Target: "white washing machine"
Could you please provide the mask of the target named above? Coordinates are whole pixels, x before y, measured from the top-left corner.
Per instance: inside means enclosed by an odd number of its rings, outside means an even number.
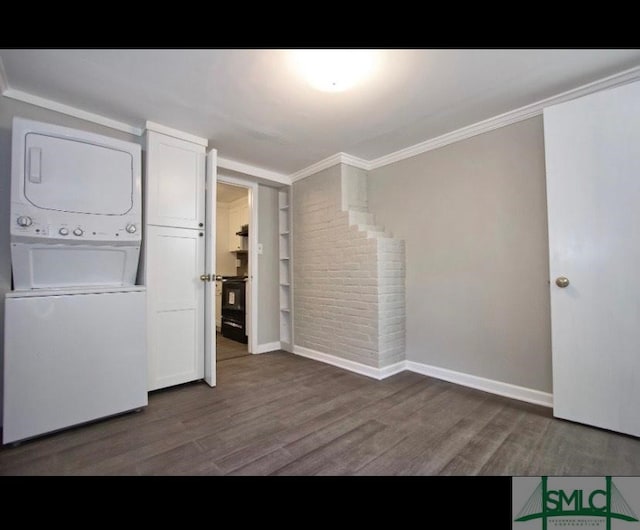
[[[135,285],[141,242],[141,149],[139,145],[73,129],[14,117],[12,137],[11,244],[14,290],[6,295],[5,310],[3,443],[10,443],[115,414],[141,408],[147,404],[145,317],[145,287]]]

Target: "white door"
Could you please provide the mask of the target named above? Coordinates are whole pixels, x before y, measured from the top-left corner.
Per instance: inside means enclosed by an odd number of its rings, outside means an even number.
[[[216,206],[217,184],[217,151],[213,149],[206,156],[206,192],[205,196],[206,210],[206,218],[205,243],[206,251],[205,264],[206,276],[208,281],[204,282],[205,288],[205,307],[204,316],[205,342],[204,361],[205,359],[204,375],[205,381],[212,387],[216,385],[216,284],[215,280],[216,260]]]
[[[640,288],[640,165],[640,83],[633,83],[545,109],[544,114],[550,258],[554,414],[559,417],[633,435],[640,436]],[[564,287],[563,278],[568,279],[568,286]]]
[[[205,217],[204,191],[205,185],[205,148],[201,145],[151,131],[147,131],[147,174],[152,177],[147,180],[146,198],[147,224],[197,229],[204,229]]]
[[[205,231],[171,227],[147,226],[146,242],[148,317],[149,391],[204,378],[205,310],[205,285],[209,282],[202,282],[201,277],[205,270]]]

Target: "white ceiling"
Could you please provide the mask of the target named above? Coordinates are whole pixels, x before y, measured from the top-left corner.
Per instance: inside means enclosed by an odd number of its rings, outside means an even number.
[[[289,50],[76,50],[0,50],[9,87],[140,127],[148,120],[207,138],[221,157],[288,174],[341,151],[370,160],[636,66],[640,65],[640,50],[542,50],[528,49],[380,50],[381,66],[371,79],[353,89],[342,93],[322,93],[308,86],[290,66]]]

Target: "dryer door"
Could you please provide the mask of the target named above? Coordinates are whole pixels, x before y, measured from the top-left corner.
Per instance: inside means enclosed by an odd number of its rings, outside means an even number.
[[[110,215],[123,215],[132,210],[134,187],[133,156],[128,152],[83,141],[35,133],[26,133],[25,138],[25,160],[24,191],[26,199],[38,208],[75,213]]]

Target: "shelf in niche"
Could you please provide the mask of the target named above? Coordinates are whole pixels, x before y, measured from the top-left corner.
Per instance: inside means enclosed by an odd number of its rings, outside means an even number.
[[[285,206],[280,206],[279,209],[282,210],[287,210],[289,209],[289,205],[283,205]]]
[[[291,259],[287,256],[282,256],[281,255],[280,260],[288,260]]]
[[[291,311],[289,310],[291,309],[282,307],[281,306],[280,311],[288,313]]]
[[[291,233],[289,232],[291,231],[288,230],[280,232],[280,235],[288,235]]]
[[[286,287],[290,287],[291,284],[289,283],[285,283],[281,282],[280,285],[281,286]]]

